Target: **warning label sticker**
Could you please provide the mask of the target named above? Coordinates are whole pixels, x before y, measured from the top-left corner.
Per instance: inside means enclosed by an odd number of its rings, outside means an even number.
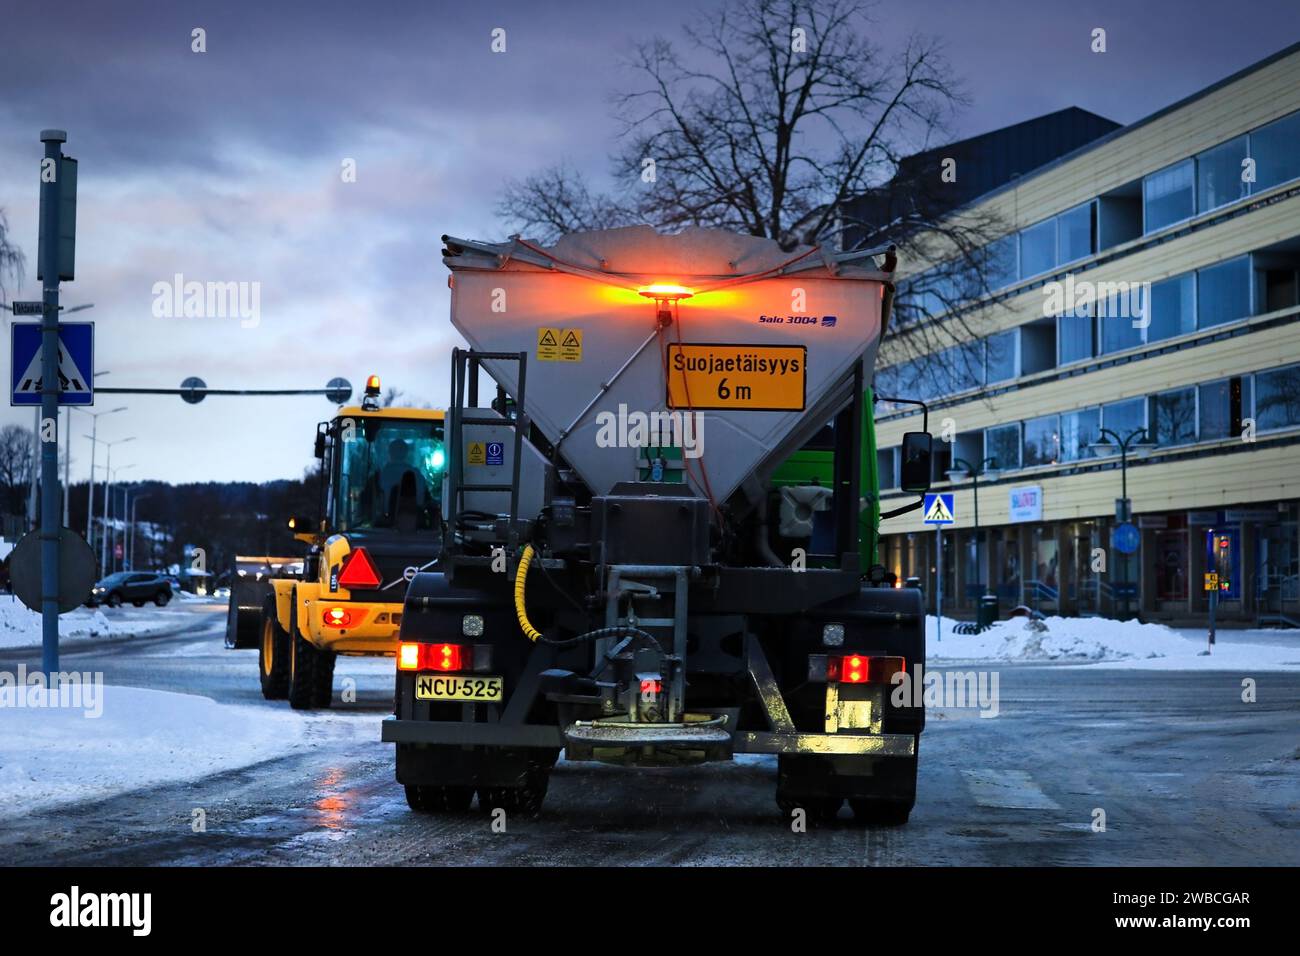
[[[468,445],[466,458],[469,465],[485,465],[486,461],[486,455],[485,444],[482,442],[472,442]]]
[[[583,330],[576,328],[572,329],[539,327],[538,332],[536,358],[541,361],[554,361],[577,362],[582,361],[583,341]]]
[[[804,410],[806,394],[806,348],[802,346],[766,346],[705,344],[670,344],[668,351],[668,374],[667,403],[670,408],[714,409],[742,409],[768,411]]]

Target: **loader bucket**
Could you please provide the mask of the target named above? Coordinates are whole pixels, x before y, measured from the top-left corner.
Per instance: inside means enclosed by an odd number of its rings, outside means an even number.
[[[231,582],[231,590],[226,629],[225,646],[229,648],[256,648],[260,640],[261,612],[265,598],[272,593],[271,580],[278,577],[292,577],[301,571],[302,559],[297,557],[253,556],[236,556]]]

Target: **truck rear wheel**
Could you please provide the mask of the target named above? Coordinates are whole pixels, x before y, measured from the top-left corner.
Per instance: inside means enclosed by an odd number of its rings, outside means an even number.
[[[269,597],[264,604],[261,617],[261,636],[259,654],[259,674],[264,698],[270,700],[284,699],[288,694],[289,671],[289,635],[280,627],[276,614],[275,597]]]
[[[412,810],[423,813],[464,813],[470,808],[475,792],[473,786],[405,785],[405,793],[408,804]]]
[[[290,617],[291,641],[287,695],[291,706],[295,709],[313,709],[329,707],[332,701],[332,685],[335,654],[321,650],[303,637],[298,626],[295,608]]]

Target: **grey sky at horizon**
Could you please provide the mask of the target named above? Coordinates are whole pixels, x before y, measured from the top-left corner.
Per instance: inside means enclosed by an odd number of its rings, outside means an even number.
[[[447,274],[438,256],[442,233],[498,240],[508,232],[492,210],[504,182],[565,159],[607,184],[616,127],[607,96],[627,84],[618,61],[633,41],[657,33],[683,42],[682,22],[713,4],[667,0],[652,7],[611,3],[496,4],[289,2],[245,9],[149,0],[128,7],[69,2],[56,32],[42,28],[43,4],[7,1],[0,18],[8,42],[0,66],[0,206],[27,261],[25,281],[8,298],[36,299],[36,225],[41,128],[67,129],[66,152],[80,160],[76,281],[62,285],[64,305],[94,302],[95,308],[74,317],[96,321],[96,369],[112,371],[100,385],[174,387],[189,374],[223,388],[318,387],[339,374],[359,389],[371,372],[418,403],[446,404],[450,347],[460,341],[448,322]],[[1133,122],[1274,53],[1300,37],[1294,3],[1264,0],[1227,23],[1220,5],[1169,2],[981,3],[936,0],[876,9],[878,41],[889,52],[912,29],[938,35],[972,103],[957,116],[946,139],[957,139],[1077,105],[1124,124]],[[258,399],[212,397],[193,407],[176,398],[105,395],[93,411],[130,407],[99,422],[101,439],[136,438],[113,451],[121,480],[261,480],[296,477],[310,464],[314,424],[333,412],[321,397]],[[261,287],[261,323],[242,329],[239,319],[157,319],[151,314],[154,284],[179,274],[200,281],[257,281]],[[74,415],[72,477],[84,482],[90,463],[89,419]],[[0,422],[32,426],[32,412],[4,402]],[[1107,29],[1107,53],[1089,51],[1091,29]],[[490,52],[492,28],[507,29],[507,53]],[[190,52],[190,30],[207,30],[207,53]],[[343,183],[339,171],[345,158],[356,159],[357,182]],[[8,364],[8,316],[2,347]]]

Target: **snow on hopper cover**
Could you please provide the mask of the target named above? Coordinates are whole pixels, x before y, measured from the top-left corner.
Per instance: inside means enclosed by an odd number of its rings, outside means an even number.
[[[616,481],[636,480],[641,450],[598,441],[602,425],[621,413],[696,412],[702,439],[703,468],[715,499],[722,502],[753,472],[761,478],[829,421],[830,411],[851,389],[854,364],[861,356],[869,382],[880,335],[885,284],[891,279],[865,251],[838,255],[811,246],[784,251],[772,240],[698,228],[663,236],[647,225],[567,235],[547,248],[520,239],[493,245],[447,237],[444,261],[452,271],[452,322],[476,350],[527,353],[526,412],[597,494],[607,493]],[[517,393],[518,363],[486,360],[483,367],[513,394]]]

